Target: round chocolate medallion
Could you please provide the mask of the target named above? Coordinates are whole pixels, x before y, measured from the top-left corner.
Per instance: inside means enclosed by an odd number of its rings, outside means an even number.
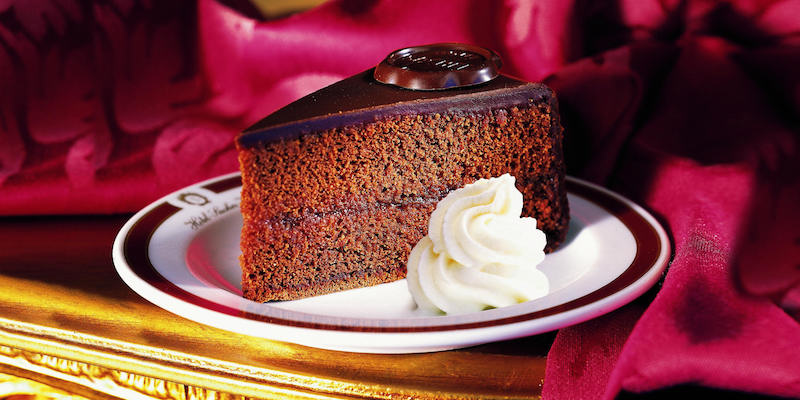
[[[475,85],[489,81],[497,76],[502,63],[499,56],[491,50],[473,45],[454,43],[439,43],[405,48],[392,52],[375,68],[374,77],[377,81],[409,89],[420,90],[440,90]]]

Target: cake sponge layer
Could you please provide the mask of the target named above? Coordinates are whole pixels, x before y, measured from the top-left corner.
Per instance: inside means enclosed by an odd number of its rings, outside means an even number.
[[[548,251],[553,249],[565,238],[569,215],[564,186],[564,169],[561,145],[562,135],[554,98],[545,101],[498,109],[487,108],[484,112],[459,112],[393,116],[376,121],[329,129],[292,138],[279,139],[239,147],[243,184],[241,209],[244,219],[242,246],[243,289],[247,298],[259,301],[292,299],[396,280],[405,276],[405,264],[411,248],[427,231],[428,219],[437,202],[451,191],[480,179],[509,173],[517,178],[517,187],[524,195],[523,216],[534,217],[548,238]]]

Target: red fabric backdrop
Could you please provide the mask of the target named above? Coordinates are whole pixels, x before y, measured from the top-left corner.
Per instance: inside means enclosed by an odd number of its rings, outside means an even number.
[[[504,73],[548,83],[558,92],[566,133],[568,173],[606,185],[647,207],[665,224],[674,239],[675,255],[663,282],[652,295],[601,318],[559,331],[549,355],[543,397],[555,399],[614,397],[622,393],[639,393],[679,386],[800,397],[800,161],[800,0],[748,0],[725,2],[677,0],[359,1],[334,1],[304,13],[264,22],[213,0],[169,1],[0,0],[0,215],[132,212],[166,193],[202,179],[238,169],[232,139],[239,130],[290,101],[334,81],[373,66],[391,50],[410,45],[443,41],[469,42],[493,48],[504,58]]]

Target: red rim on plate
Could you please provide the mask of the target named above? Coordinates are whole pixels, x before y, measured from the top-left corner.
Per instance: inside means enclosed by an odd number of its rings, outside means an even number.
[[[626,289],[645,277],[656,265],[660,270],[665,267],[669,257],[664,257],[670,246],[663,231],[659,232],[654,225],[655,221],[649,221],[643,216],[644,211],[635,209],[631,202],[606,189],[568,176],[567,185],[569,194],[584,198],[602,208],[622,222],[632,234],[636,242],[636,254],[629,266],[611,282],[581,297],[549,308],[507,317],[480,321],[439,325],[413,326],[394,325],[390,326],[359,326],[301,321],[257,314],[214,302],[186,291],[161,275],[151,263],[148,252],[152,235],[161,224],[181,209],[162,200],[138,217],[122,239],[122,255],[128,267],[135,275],[154,288],[186,303],[212,311],[240,318],[284,326],[324,330],[358,332],[402,333],[429,332],[483,328],[533,320],[571,311],[599,301]],[[200,187],[215,193],[221,193],[241,186],[240,176],[233,175],[204,184]]]

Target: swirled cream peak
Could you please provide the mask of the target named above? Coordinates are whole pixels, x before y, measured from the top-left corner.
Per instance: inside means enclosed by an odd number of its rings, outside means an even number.
[[[545,234],[536,227],[536,220],[532,218],[521,218],[523,195],[515,188],[515,178],[508,174],[496,178],[482,179],[452,192],[439,202],[430,219],[428,233],[412,250],[409,257],[407,279],[410,292],[420,308],[458,314],[505,306],[538,298],[547,294],[549,287],[548,278],[535,267],[544,260]]]

